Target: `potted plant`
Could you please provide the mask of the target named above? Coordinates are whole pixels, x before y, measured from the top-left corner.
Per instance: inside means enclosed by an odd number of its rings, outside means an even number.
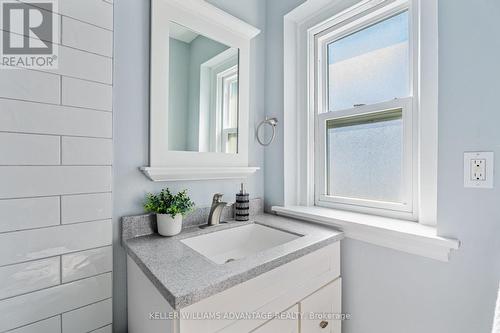
[[[179,234],[182,228],[182,217],[194,209],[194,204],[187,194],[187,190],[183,190],[175,195],[171,193],[169,189],[165,188],[160,193],[156,194],[148,193],[144,204],[144,208],[146,212],[156,213],[157,219],[158,234],[165,236],[173,236]]]

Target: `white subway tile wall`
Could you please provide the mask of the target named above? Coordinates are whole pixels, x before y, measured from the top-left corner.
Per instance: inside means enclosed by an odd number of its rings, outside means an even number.
[[[112,57],[113,47],[113,35],[112,31],[103,31],[102,29],[90,24],[67,17],[63,17],[62,20],[64,28],[62,32],[62,44],[71,47],[92,52],[103,56]]]
[[[111,166],[0,166],[0,194],[0,199],[9,198],[17,198],[37,196],[51,196],[61,194],[77,194],[86,193],[107,192],[111,191]]]
[[[62,137],[62,164],[67,165],[112,165],[112,139],[80,138],[82,137]]]
[[[60,100],[60,79],[59,75],[23,69],[13,69],[6,73],[0,76],[0,97],[15,99],[19,99],[54,104],[59,104]]]
[[[59,1],[58,18],[60,35],[56,42],[59,48],[59,70],[2,70],[0,77],[0,318],[0,332],[19,333],[70,333],[85,332],[112,333],[112,187],[112,93],[113,71],[113,0],[65,0]]]
[[[10,199],[0,200],[0,233],[29,229],[41,228],[60,224],[60,197],[41,197],[39,198],[17,199]]]
[[[96,111],[72,107],[36,103],[4,99],[0,98],[0,131],[35,134],[43,134],[62,135],[86,137],[112,138],[112,114],[109,112]]]
[[[59,46],[59,58],[58,69],[54,70],[51,70],[51,72],[65,76],[93,81],[108,84],[112,84],[112,58],[103,56],[64,46]],[[89,0],[85,0],[82,4],[88,5]],[[65,0],[60,2],[63,3],[68,0]]]
[[[24,326],[20,328],[8,331],[10,333],[49,333],[60,332],[61,320],[60,316],[56,316],[48,319]]]
[[[112,197],[111,193],[99,193],[95,194],[71,195],[61,197],[61,219],[63,224],[70,223],[85,222],[95,220],[110,219],[112,216]]]
[[[75,333],[87,333],[110,324],[111,323],[112,309],[112,305],[111,298],[76,310],[71,311],[62,315],[62,325],[63,331]]]
[[[0,299],[6,298],[53,286],[60,284],[61,277],[60,274],[60,259],[56,257],[46,259],[0,267]]]
[[[63,255],[62,258],[62,282],[64,283],[112,271],[112,246],[106,246],[106,247],[69,254]]]
[[[112,326],[110,325],[104,327],[91,332],[92,333],[112,333]]]
[[[112,111],[112,86],[105,84],[100,84],[83,80],[66,77],[63,77],[62,82],[62,103],[63,105],[109,111]]]
[[[60,137],[56,136],[9,133],[0,133],[0,165],[54,165],[59,164],[61,159],[60,152]]]
[[[28,322],[33,322],[41,320],[106,299],[111,298],[112,294],[112,280],[111,273],[105,274],[56,286],[15,297],[6,299],[0,302],[0,331],[7,330],[21,326]]]
[[[104,220],[64,225],[0,234],[0,266],[13,264],[32,260],[61,255],[65,253],[76,252],[89,249],[111,245],[111,220]]]
[[[64,0],[59,2],[59,13],[63,15],[83,21],[109,30],[113,30],[113,7],[108,5],[110,3],[100,0],[87,0],[83,1],[79,0]]]

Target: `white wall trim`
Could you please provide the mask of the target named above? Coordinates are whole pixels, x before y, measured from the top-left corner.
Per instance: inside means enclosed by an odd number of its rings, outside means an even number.
[[[340,228],[344,232],[346,237],[389,248],[408,253],[422,256],[445,262],[449,261],[452,250],[457,250],[460,246],[460,241],[454,239],[437,236],[437,228],[408,221],[352,212],[342,211],[320,207],[290,206],[285,207],[273,206],[271,209],[279,215],[330,225]]]
[[[438,143],[438,47],[438,1],[431,0],[414,1],[414,12],[420,14],[415,19],[419,19],[419,50],[418,63],[420,76],[418,89],[419,129],[419,175],[419,222],[428,225],[437,225],[437,219]]]
[[[162,1],[173,4],[195,14],[197,16],[202,20],[209,20],[212,25],[214,22],[224,28],[238,34],[243,38],[252,39],[260,33],[259,29],[229,14],[204,0],[160,0]]]

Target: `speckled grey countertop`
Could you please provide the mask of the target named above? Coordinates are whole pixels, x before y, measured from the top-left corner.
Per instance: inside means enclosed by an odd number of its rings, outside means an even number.
[[[197,226],[185,229],[179,235],[172,237],[164,237],[154,234],[127,239],[123,239],[123,245],[129,255],[152,282],[175,310],[181,309],[262,274],[343,238],[343,233],[329,227],[288,218],[267,214],[254,216],[253,222],[231,222],[217,226],[201,229]],[[240,226],[254,222],[293,233],[303,236],[289,242],[246,257],[224,264],[216,264],[180,241],[190,237]]]

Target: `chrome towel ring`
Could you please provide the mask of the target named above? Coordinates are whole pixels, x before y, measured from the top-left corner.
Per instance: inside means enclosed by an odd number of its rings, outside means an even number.
[[[278,122],[277,118],[272,117],[272,118],[266,116],[266,119],[260,122],[256,130],[256,137],[258,142],[263,146],[268,146],[274,141],[276,134],[276,127],[278,123]],[[270,125],[272,129],[272,135],[268,142],[263,142],[260,137],[260,131],[261,127],[265,124]]]

